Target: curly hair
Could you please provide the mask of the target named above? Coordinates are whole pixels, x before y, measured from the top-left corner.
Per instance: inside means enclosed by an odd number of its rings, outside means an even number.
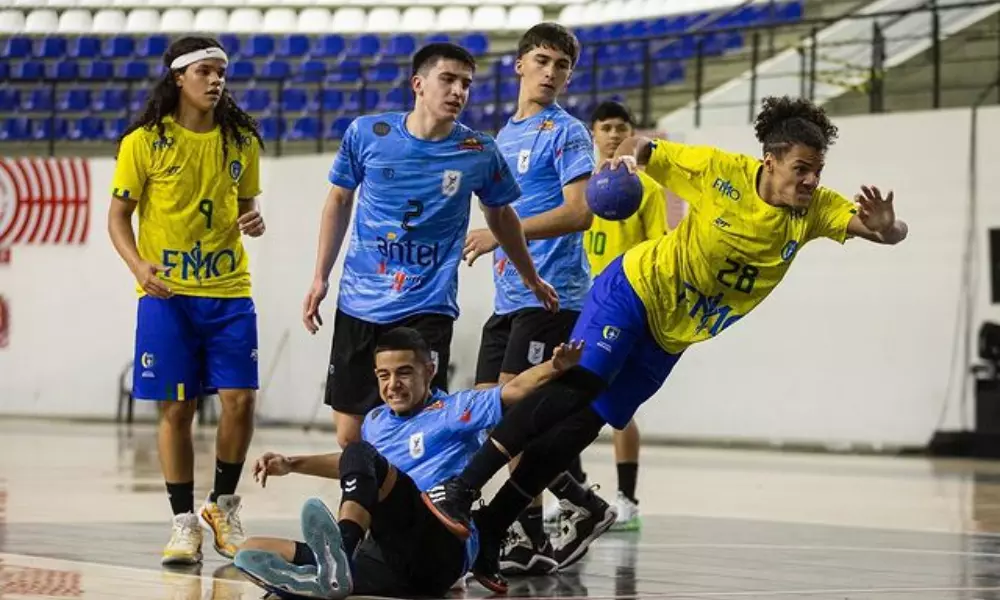
[[[760,112],[756,118],[754,126],[757,140],[763,145],[764,154],[770,153],[779,158],[794,145],[801,144],[820,152],[825,152],[836,140],[838,132],[822,108],[803,98],[793,99],[787,96],[765,98]]]
[[[163,56],[165,72],[152,89],[144,111],[124,132],[118,143],[134,130],[141,128],[151,129],[155,126],[161,140],[165,138],[165,129],[163,118],[174,114],[180,102],[180,89],[175,82],[175,74],[184,72],[188,67],[177,70],[170,69],[171,64],[177,57],[191,52],[208,48],[222,48],[221,43],[214,39],[205,37],[183,37],[172,43]],[[222,159],[225,164],[230,139],[240,148],[251,142],[247,134],[254,136],[262,148],[263,143],[256,120],[240,108],[227,90],[223,89],[222,94],[214,110],[214,119],[222,133]]]

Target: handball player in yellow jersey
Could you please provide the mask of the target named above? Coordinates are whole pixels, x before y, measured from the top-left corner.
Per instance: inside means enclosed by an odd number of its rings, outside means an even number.
[[[258,384],[256,316],[242,235],[257,237],[265,231],[255,198],[259,193],[259,150],[261,142],[255,121],[238,107],[224,87],[228,57],[218,42],[210,38],[187,37],[175,41],[164,54],[165,72],[152,91],[145,111],[122,137],[118,151],[109,216],[109,231],[113,244],[139,282],[133,394],[137,399],[161,401],[158,441],[160,460],[174,517],[172,535],[162,555],[163,564],[190,564],[202,561],[200,520],[213,531],[215,549],[231,559],[245,538],[238,516],[240,499],[235,492],[254,427],[254,402]],[[217,390],[221,401],[214,485],[198,516],[194,513],[192,423],[198,397]],[[138,208],[138,244],[130,219]]]
[[[826,152],[838,133],[823,110],[805,99],[767,98],[754,126],[763,148],[763,159],[667,141],[631,138],[622,144],[611,164],[646,165],[646,173],[688,202],[690,211],[674,231],[656,240],[641,243],[610,264],[595,281],[571,338],[586,343],[578,366],[526,398],[506,415],[461,474],[427,490],[423,500],[458,537],[468,537],[471,504],[484,484],[514,456],[524,453],[518,468],[476,520],[482,545],[474,570],[478,578],[498,577],[499,544],[493,543],[531,499],[594,440],[606,422],[621,430],[641,405],[658,390],[685,349],[722,333],[760,304],[781,281],[803,244],[822,237],[842,243],[853,236],[882,244],[896,244],[907,237],[907,225],[895,216],[892,192],[885,197],[877,187],[863,185],[854,202],[819,184]],[[591,539],[584,535],[577,552],[583,553]]]

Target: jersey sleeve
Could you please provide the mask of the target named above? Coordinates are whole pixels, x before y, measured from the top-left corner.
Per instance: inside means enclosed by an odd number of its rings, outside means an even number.
[[[328,177],[330,183],[339,187],[351,190],[356,189],[364,179],[364,166],[361,159],[362,141],[358,126],[359,119],[355,119],[346,131],[339,150],[335,158]]]
[[[521,191],[498,147],[494,144],[490,144],[487,150],[490,154],[487,168],[488,172],[483,179],[484,183],[480,189],[475,190],[477,196],[484,205],[494,207],[504,206],[513,202],[520,197]]]
[[[667,233],[666,198],[663,188],[650,178],[640,177],[643,188],[643,197],[639,215],[643,226],[644,235],[646,240],[659,238]]]
[[[820,188],[810,210],[810,239],[823,238],[828,238],[843,244],[847,238],[847,226],[857,211],[855,204],[845,197],[835,191],[825,188]]]
[[[138,202],[142,196],[150,163],[150,148],[147,141],[141,133],[142,129],[137,129],[123,139],[120,145],[115,165],[115,169],[112,181],[112,196]]]
[[[711,169],[716,150],[707,146],[695,146],[659,139],[652,141],[653,149],[645,172],[664,187],[671,190],[690,203],[696,202],[703,191],[702,179],[704,174]]]
[[[249,146],[246,156],[246,165],[238,186],[238,198],[243,199],[252,199],[261,194],[260,181],[260,148],[257,140],[253,135],[249,135]]]
[[[481,390],[468,390],[456,393],[450,399],[446,406],[448,427],[453,431],[476,432],[494,427],[499,423],[502,417],[501,386]]]
[[[554,164],[562,186],[565,186],[582,176],[592,173],[596,167],[593,141],[590,133],[583,124],[575,119],[566,122],[556,133],[554,152],[555,153]]]

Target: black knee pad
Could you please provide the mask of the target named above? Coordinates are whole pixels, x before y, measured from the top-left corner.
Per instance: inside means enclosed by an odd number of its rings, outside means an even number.
[[[387,476],[389,465],[386,459],[378,453],[372,445],[366,442],[357,442],[348,445],[342,452],[340,460],[340,480],[342,492],[341,502],[351,500],[370,510],[377,502],[379,489]]]

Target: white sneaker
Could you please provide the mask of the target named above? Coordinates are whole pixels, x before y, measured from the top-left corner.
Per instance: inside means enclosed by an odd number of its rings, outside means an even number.
[[[161,564],[168,565],[187,565],[200,563],[202,559],[201,547],[202,543],[202,533],[197,516],[192,513],[182,513],[173,517],[171,538],[162,553]]]
[[[641,529],[641,520],[638,505],[627,497],[620,491],[618,491],[615,502],[615,506],[617,510],[617,516],[615,521],[611,528],[612,531],[635,531]]]
[[[545,505],[543,515],[544,523],[546,528],[556,528],[558,527],[562,512],[562,508],[558,502],[553,502]]]
[[[214,503],[206,500],[200,512],[201,521],[213,534],[213,543],[217,552],[224,557],[232,559],[245,541],[246,537],[238,514],[241,506],[241,498],[237,495],[220,495]]]

